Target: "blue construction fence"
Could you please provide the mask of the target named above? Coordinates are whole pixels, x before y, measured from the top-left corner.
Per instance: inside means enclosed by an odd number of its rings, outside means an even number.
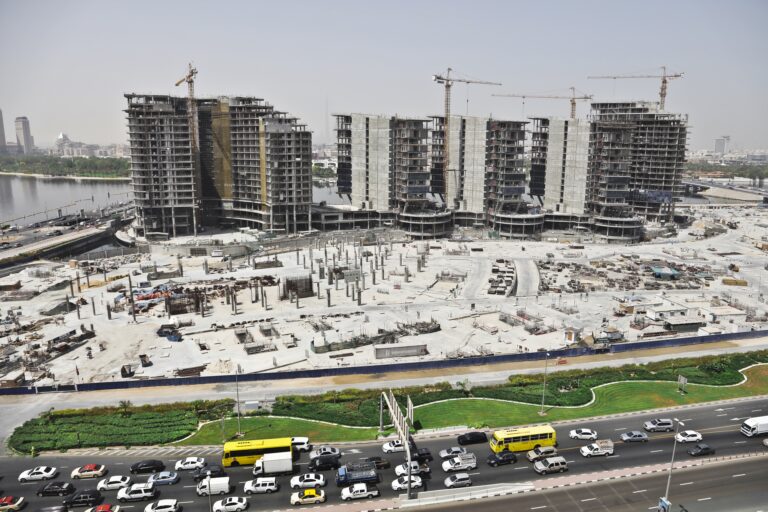
[[[419,370],[446,369],[477,365],[486,365],[509,362],[519,362],[574,357],[600,353],[593,348],[577,347],[572,348],[524,353],[471,357],[456,359],[375,365],[359,367],[345,367],[256,373],[235,375],[222,375],[155,379],[46,386],[35,386],[8,388],[0,388],[0,395],[19,395],[49,392],[76,392],[139,388],[145,387],[232,383],[239,377],[239,382],[284,380],[362,374],[378,374],[396,371],[400,372]],[[768,330],[744,332],[636,342],[619,343],[611,346],[610,353],[616,353],[639,350],[756,338],[768,336]]]

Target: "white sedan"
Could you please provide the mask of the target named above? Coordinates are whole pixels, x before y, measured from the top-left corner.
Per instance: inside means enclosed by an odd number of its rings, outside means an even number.
[[[692,430],[683,431],[678,433],[675,437],[677,442],[683,443],[694,442],[698,442],[702,441],[703,437],[700,433]]]
[[[96,478],[106,475],[107,469],[105,465],[93,464],[88,464],[83,466],[76,468],[72,471],[71,476],[72,479],[90,478]]]
[[[315,473],[307,473],[291,478],[290,485],[292,489],[325,487],[326,483],[325,477],[321,474]]]
[[[200,469],[206,466],[206,462],[204,458],[198,457],[187,457],[187,458],[180,460],[175,463],[175,471],[188,471]]]
[[[384,453],[390,453],[401,452],[405,451],[405,447],[401,440],[398,439],[385,443],[382,447]]]
[[[599,437],[596,431],[589,429],[574,429],[569,432],[569,436],[571,439],[588,440],[595,440]]]
[[[225,499],[215,502],[213,506],[213,512],[241,512],[248,508],[249,504],[248,499],[241,497],[230,497]]]
[[[394,480],[393,479],[391,486],[394,491],[398,491],[407,490],[408,476],[402,476]],[[411,488],[418,488],[422,487],[422,480],[419,476],[411,475]]]
[[[321,456],[334,456],[341,457],[341,453],[339,449],[331,446],[324,445],[314,449],[310,453],[310,460]]]
[[[181,507],[176,499],[161,499],[156,502],[148,504],[145,508],[143,512],[179,512],[181,509]]]
[[[54,478],[57,474],[57,467],[39,466],[37,467],[24,471],[18,476],[18,481],[22,483],[30,481],[48,480]]]
[[[132,483],[131,477],[125,476],[116,475],[108,478],[102,479],[97,485],[97,490],[101,491],[112,490],[118,490],[124,487],[129,487]]]

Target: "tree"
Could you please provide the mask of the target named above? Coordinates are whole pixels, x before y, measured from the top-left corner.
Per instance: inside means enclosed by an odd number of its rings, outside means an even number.
[[[121,409],[121,413],[123,416],[127,416],[131,413],[129,411],[132,406],[132,402],[128,400],[121,400],[119,403],[119,408]]]

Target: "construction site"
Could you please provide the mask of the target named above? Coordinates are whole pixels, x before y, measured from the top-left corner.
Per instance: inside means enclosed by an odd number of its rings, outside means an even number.
[[[462,236],[436,241],[417,241],[397,229],[324,234],[293,240],[293,248],[272,246],[248,251],[243,244],[248,235],[218,235],[218,243],[206,246],[185,243],[194,237],[154,244],[149,252],[64,262],[39,262],[0,278],[0,383],[4,386],[48,385],[198,375],[214,375],[347,366],[367,367],[378,364],[522,353],[577,346],[610,348],[615,343],[764,330],[768,325],[764,277],[768,276],[768,211],[753,208],[726,207],[702,211],[701,223],[722,227],[703,236],[697,226],[662,244],[623,246],[575,243],[571,240],[524,242],[488,239],[486,231],[466,230]]]

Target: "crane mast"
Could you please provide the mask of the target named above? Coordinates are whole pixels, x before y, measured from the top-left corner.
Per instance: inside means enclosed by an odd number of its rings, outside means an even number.
[[[450,146],[449,142],[450,126],[451,100],[451,90],[452,86],[455,82],[471,84],[492,85],[502,86],[501,83],[486,81],[466,79],[451,77],[450,74],[453,70],[449,67],[444,75],[438,74],[432,76],[433,81],[444,86],[444,152],[443,175],[443,191],[447,200],[448,178],[450,159]]]
[[[175,82],[177,87],[186,82],[188,86],[187,110],[192,158],[194,168],[192,208],[194,237],[197,237],[197,198],[199,163],[199,141],[196,104],[194,93],[194,81],[198,71],[189,62],[187,75]]]

